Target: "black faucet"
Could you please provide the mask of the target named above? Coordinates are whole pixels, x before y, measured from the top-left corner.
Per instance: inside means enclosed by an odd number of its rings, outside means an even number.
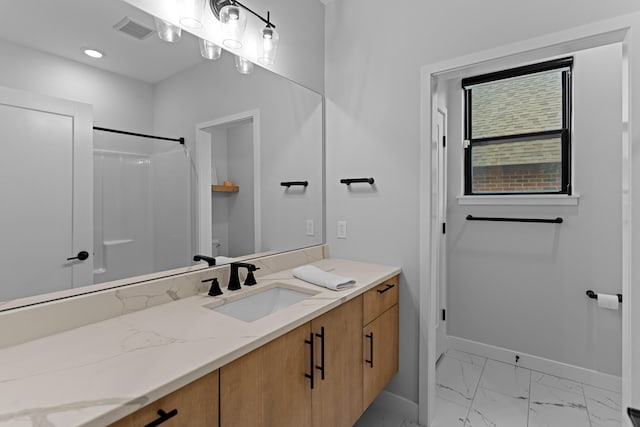
[[[239,262],[232,262],[230,265],[230,278],[228,286],[228,290],[237,290],[241,289],[238,273],[238,268],[247,268],[248,272],[244,285],[248,286],[252,286],[257,283],[253,273],[255,271],[259,268],[252,264]]]
[[[215,258],[210,257],[202,255],[196,255],[193,257],[193,261],[205,261],[207,262],[209,267],[214,266],[216,265],[216,261]]]

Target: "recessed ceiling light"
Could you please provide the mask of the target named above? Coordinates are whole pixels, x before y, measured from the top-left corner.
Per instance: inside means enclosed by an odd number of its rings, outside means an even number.
[[[103,53],[97,50],[89,48],[86,48],[83,50],[86,55],[91,57],[94,58],[101,58],[103,57]]]

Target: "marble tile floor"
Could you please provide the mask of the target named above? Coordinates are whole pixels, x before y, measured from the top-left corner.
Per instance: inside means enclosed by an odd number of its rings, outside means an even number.
[[[614,392],[543,373],[454,350],[448,350],[439,361],[436,371],[437,389],[435,415],[432,427],[621,427],[621,395]],[[419,427],[417,423],[372,405],[363,415],[354,427]]]

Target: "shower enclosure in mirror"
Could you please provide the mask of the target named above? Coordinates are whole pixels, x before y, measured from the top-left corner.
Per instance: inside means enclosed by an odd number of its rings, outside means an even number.
[[[0,162],[0,191],[5,205],[0,218],[0,310],[21,305],[16,299],[70,289],[82,294],[84,286],[118,280],[117,285],[134,282],[151,273],[173,274],[193,265],[194,254],[234,257],[289,250],[323,243],[323,96],[257,66],[249,76],[236,72],[233,55],[224,51],[217,61],[202,58],[197,37],[183,31],[179,41],[167,44],[155,34],[154,17],[124,2],[92,0],[35,1],[3,3],[0,18],[0,142],[4,150]],[[183,137],[186,143],[101,131],[94,126],[173,139]],[[307,188],[280,187],[281,181],[309,181]],[[102,59],[84,55],[86,47],[103,52]],[[224,181],[233,182],[232,191],[224,187]]]

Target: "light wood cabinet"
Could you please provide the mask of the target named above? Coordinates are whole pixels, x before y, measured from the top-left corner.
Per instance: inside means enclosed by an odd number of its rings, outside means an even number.
[[[362,413],[362,354],[360,350],[362,346],[362,297],[358,296],[354,299],[313,320],[310,324],[316,340],[315,347],[315,365],[320,368],[315,369],[315,386],[312,392],[312,406],[313,426],[352,427]]]
[[[218,425],[218,371],[213,372],[146,406],[111,425],[111,427],[142,427],[162,418],[167,420],[158,425],[164,427],[179,427],[183,426],[198,427],[210,427]]]
[[[311,338],[310,324],[308,323],[220,368],[220,425],[226,427],[267,426],[290,427],[311,426],[311,395],[310,380],[304,376],[310,372],[310,344],[304,343]]]
[[[323,315],[220,369],[220,400],[221,427],[247,426],[314,426],[351,427],[362,413],[362,297],[358,296]],[[313,344],[313,360],[311,357],[312,342]]]
[[[367,292],[363,295],[363,312],[364,326],[362,330],[363,344],[363,411],[366,409],[398,371],[399,331],[398,286],[398,275]]]

